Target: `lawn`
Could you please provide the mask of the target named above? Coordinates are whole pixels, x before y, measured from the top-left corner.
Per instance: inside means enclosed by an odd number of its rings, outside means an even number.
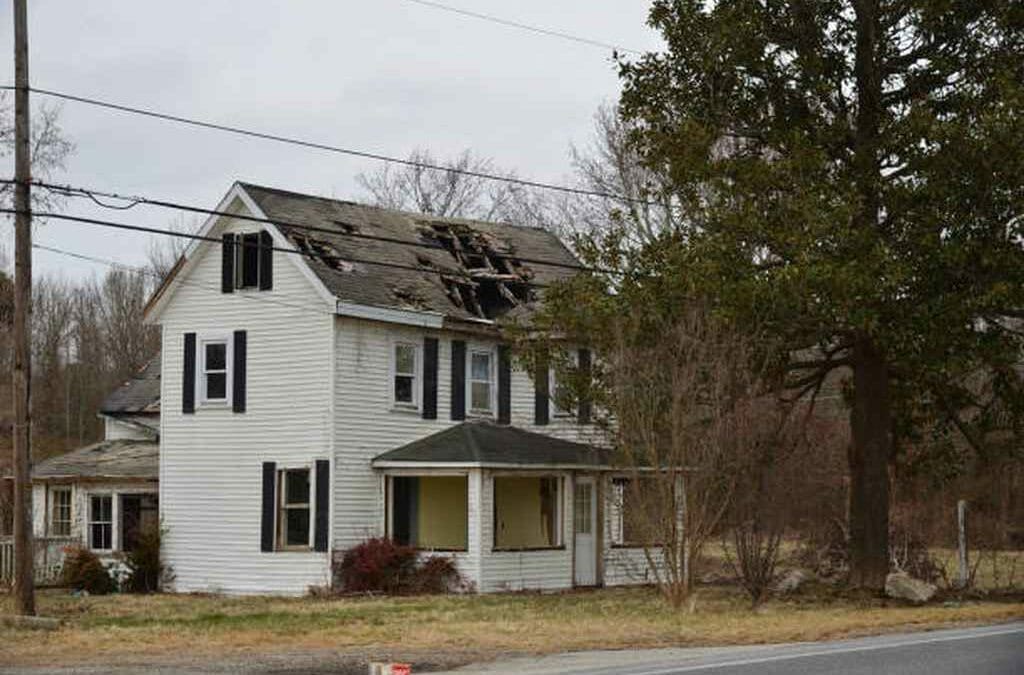
[[[152,662],[163,659],[173,662],[179,655],[229,657],[233,654],[315,651],[418,660],[424,653],[436,657],[433,662],[449,664],[514,653],[546,653],[570,650],[737,644],[815,640],[905,629],[1004,621],[1024,617],[1024,601],[949,602],[920,607],[903,606],[879,599],[842,597],[823,587],[812,588],[786,600],[775,599],[754,614],[736,588],[715,586],[701,588],[694,613],[671,611],[651,589],[615,589],[557,594],[335,599],[250,597],[242,598],[196,595],[73,597],[64,591],[50,590],[39,593],[40,614],[64,619],[64,627],[50,633],[0,627],[0,664],[27,665]],[[10,598],[0,595],[0,612],[10,612]]]

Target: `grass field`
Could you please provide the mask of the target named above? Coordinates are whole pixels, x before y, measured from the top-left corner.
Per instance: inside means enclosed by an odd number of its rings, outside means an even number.
[[[874,598],[846,599],[820,586],[785,600],[773,600],[756,613],[750,611],[746,599],[734,588],[714,586],[700,590],[694,613],[671,611],[651,589],[615,589],[547,595],[527,594],[434,597],[326,599],[249,597],[243,598],[191,595],[76,597],[52,589],[39,594],[40,614],[64,619],[64,626],[50,633],[0,627],[0,664],[23,665],[122,663],[171,659],[183,653],[223,657],[241,653],[293,652],[324,649],[399,657],[421,653],[464,655],[466,660],[507,653],[545,653],[574,650],[759,643],[816,640],[913,628],[1004,621],[1024,617],[1024,602],[968,602],[909,607]],[[10,598],[0,595],[0,612],[10,612]]]

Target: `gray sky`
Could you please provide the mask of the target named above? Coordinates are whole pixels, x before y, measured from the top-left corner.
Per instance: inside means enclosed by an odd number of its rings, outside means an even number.
[[[181,0],[175,2],[30,0],[30,78],[33,86],[401,157],[417,146],[444,158],[468,148],[525,178],[561,183],[569,172],[568,145],[588,142],[595,108],[618,97],[619,85],[610,54],[602,49],[456,15],[403,0],[291,2],[264,0],[233,2]],[[360,172],[377,169],[378,163],[172,124],[65,102],[61,118],[67,135],[78,145],[65,173],[54,180],[113,192],[132,193],[213,207],[235,179],[350,199],[363,197],[353,178]],[[443,0],[446,4],[640,50],[656,49],[660,40],[645,24],[648,0]],[[146,236],[53,220],[38,230],[38,242],[130,264],[140,264],[145,258]],[[123,213],[101,210],[69,199],[65,212],[162,227],[178,217],[172,212],[141,207]],[[77,276],[104,272],[106,267],[36,251],[36,273]],[[4,83],[13,83],[11,4],[4,1],[0,22]],[[4,223],[5,248],[10,252],[12,226]],[[13,160],[3,173],[13,173]]]

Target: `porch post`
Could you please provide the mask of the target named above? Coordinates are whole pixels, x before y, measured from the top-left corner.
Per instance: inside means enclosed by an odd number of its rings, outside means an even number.
[[[489,509],[484,507],[484,480],[483,469],[475,468],[469,472],[467,484],[467,503],[468,523],[467,530],[468,566],[470,573],[474,576],[472,580],[478,591],[482,591],[483,570],[486,546],[484,539],[485,528],[483,518],[488,517]]]

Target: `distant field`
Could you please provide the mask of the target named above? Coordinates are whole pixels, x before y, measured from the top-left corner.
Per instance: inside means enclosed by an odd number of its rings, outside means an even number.
[[[76,597],[55,589],[39,593],[40,614],[65,619],[65,626],[53,633],[0,628],[0,665],[138,663],[181,658],[220,658],[241,654],[326,650],[413,659],[416,654],[448,655],[447,661],[476,660],[503,653],[545,653],[570,650],[738,644],[816,640],[913,628],[1002,621],[1024,617],[1024,602],[972,602],[937,604],[919,608],[900,606],[875,598],[844,598],[819,585],[786,600],[773,600],[755,614],[736,588],[710,586],[699,591],[695,613],[671,611],[651,589],[615,589],[547,595],[525,594],[432,597],[324,599],[240,598],[191,595]],[[10,598],[0,595],[0,612],[10,612]]]

